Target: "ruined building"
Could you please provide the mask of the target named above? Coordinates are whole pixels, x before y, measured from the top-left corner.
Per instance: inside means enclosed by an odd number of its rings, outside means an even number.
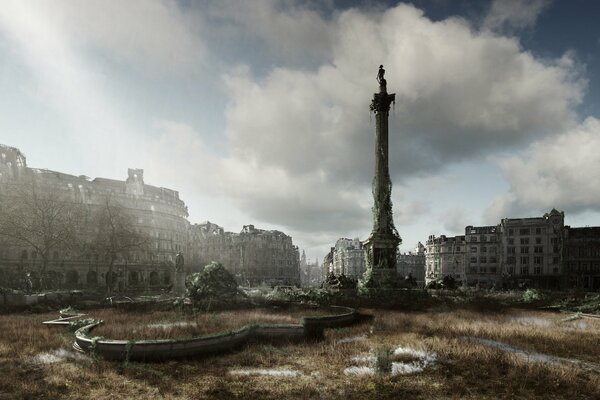
[[[365,271],[365,250],[363,245],[358,238],[354,239],[341,238],[336,241],[333,253],[333,272],[336,276],[343,275],[349,278],[356,279],[361,278]]]
[[[400,277],[412,277],[416,282],[418,287],[423,287],[425,284],[425,246],[419,241],[413,252],[397,253],[396,270]]]
[[[187,207],[174,190],[145,184],[142,169],[129,169],[127,179],[123,181],[103,178],[91,179],[85,176],[75,176],[55,171],[28,167],[25,156],[16,148],[0,145],[0,196],[2,202],[15,201],[14,195],[22,189],[33,188],[39,192],[58,192],[65,201],[82,204],[89,210],[103,206],[108,199],[123,209],[131,221],[135,231],[145,233],[152,239],[150,252],[121,254],[114,265],[116,277],[116,288],[145,290],[151,287],[165,287],[171,283],[173,261],[177,252],[187,252],[188,234]],[[107,262],[96,254],[72,254],[57,248],[50,257],[51,261],[48,270],[53,273],[59,286],[75,288],[105,286]],[[0,243],[0,279],[21,272],[38,270],[40,256],[31,247],[10,245]]]
[[[293,245],[291,237],[277,230],[264,230],[255,228],[254,225],[245,225],[240,233],[225,232],[224,229],[207,221],[200,224],[196,224],[191,227],[190,260],[192,269],[199,269],[212,261],[217,261],[234,274],[239,282],[244,285],[300,285],[299,254],[298,246]]]

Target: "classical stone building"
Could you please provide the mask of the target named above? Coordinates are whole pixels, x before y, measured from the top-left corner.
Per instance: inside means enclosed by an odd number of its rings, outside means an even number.
[[[502,272],[501,265],[502,244],[499,226],[467,226],[465,229],[466,253],[465,262],[466,266],[465,273],[465,280],[468,285],[481,285],[485,287],[491,287],[499,281]]]
[[[466,276],[465,271],[467,248],[467,244],[465,236],[446,237],[444,234],[437,238],[435,235],[430,235],[426,243],[426,264],[425,279],[426,283],[436,280],[440,280],[447,276],[453,277],[458,282],[463,282]]]
[[[564,280],[566,285],[571,288],[577,288],[589,291],[600,291],[600,227],[585,227],[573,228],[566,226],[564,231],[563,252]]]
[[[421,287],[425,285],[425,270],[426,268],[425,247],[420,241],[412,252],[398,253],[396,265],[396,270],[399,276],[404,277],[411,277],[415,279],[417,283],[417,285]]]
[[[251,225],[245,225],[240,233],[225,232],[224,229],[207,221],[200,224],[196,224],[191,227],[191,240],[190,244],[191,264],[192,269],[199,269],[212,261],[217,261],[234,274],[240,283],[247,285],[267,284],[272,285],[300,285],[299,252],[297,246],[293,245],[291,237],[279,231],[258,229]]]
[[[562,270],[561,256],[564,231],[564,213],[554,209],[540,217],[526,218],[506,218],[502,220],[500,225],[502,242],[502,271],[504,278],[523,285],[553,289],[557,289],[561,286]]]
[[[365,270],[365,250],[362,243],[358,238],[354,239],[340,238],[335,245],[333,255],[333,272],[336,276],[343,275],[349,278],[358,279],[362,276]]]
[[[478,285],[486,287],[504,287],[508,286],[535,287],[553,289],[564,287],[563,241],[570,236],[564,225],[564,213],[554,209],[540,217],[502,219],[500,224],[493,226],[466,226],[465,235],[452,238],[430,236],[427,245],[426,261],[427,265],[427,281],[441,278],[450,275],[469,285]],[[594,241],[578,240],[585,233],[574,231],[571,248],[579,248],[581,243],[591,243]],[[461,272],[452,272],[454,262],[456,271],[461,271],[461,261],[464,266]],[[573,260],[575,266],[581,265],[579,260]],[[572,278],[577,281],[575,273]]]
[[[108,199],[123,209],[130,218],[134,230],[145,233],[152,239],[150,252],[141,253],[133,251],[119,257],[114,266],[116,290],[144,290],[168,286],[172,283],[173,262],[176,252],[187,252],[188,234],[187,207],[174,190],[145,184],[142,169],[129,169],[127,179],[123,181],[103,178],[91,179],[85,176],[75,176],[55,171],[28,167],[25,156],[16,148],[0,145],[0,201],[14,201],[14,194],[21,189],[35,187],[39,192],[50,191],[58,192],[65,201],[82,204],[90,210],[103,206]],[[54,274],[57,286],[73,288],[90,288],[101,287],[106,284],[107,261],[95,254],[72,254],[57,247],[52,254],[48,271]],[[34,250],[26,246],[4,245],[0,250],[0,275],[5,277],[28,272],[36,272],[39,268],[40,258]]]

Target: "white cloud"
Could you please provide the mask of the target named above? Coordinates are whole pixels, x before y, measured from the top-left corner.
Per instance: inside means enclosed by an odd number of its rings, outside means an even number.
[[[464,234],[465,226],[467,226],[469,219],[466,214],[464,209],[459,207],[455,207],[446,210],[440,215],[440,219],[443,225],[443,228],[447,231],[449,235],[459,235]]]
[[[293,230],[323,228],[327,223],[365,215],[370,206],[370,182],[372,178],[374,121],[369,118],[368,108],[372,94],[377,88],[375,77],[380,62],[386,66],[389,90],[396,91],[397,106],[390,114],[390,161],[395,190],[401,190],[402,179],[438,169],[451,162],[516,147],[564,128],[574,119],[573,106],[581,101],[585,84],[571,53],[556,61],[543,62],[521,49],[517,40],[473,31],[468,23],[457,18],[433,23],[414,7],[402,4],[381,13],[366,13],[353,9],[339,14],[332,21],[333,48],[332,61],[313,71],[276,67],[265,78],[255,78],[247,69],[237,70],[224,77],[231,99],[226,115],[228,125],[226,131],[233,161],[225,170],[246,173],[236,181],[252,188],[236,198],[236,203],[252,216],[269,222],[282,221]],[[365,218],[359,218],[354,221],[343,222],[345,229],[369,228]],[[226,191],[235,196],[240,189],[232,184]]]
[[[571,212],[580,212],[586,210],[600,211],[600,180],[597,175],[600,170],[600,120],[590,116],[580,124],[562,133],[533,144],[523,153],[498,162],[503,169],[511,188],[509,193],[502,195],[496,199],[487,212],[490,217],[500,217],[528,210],[546,211],[555,208]]]
[[[507,31],[509,32],[533,27],[542,11],[551,4],[551,0],[494,0],[491,5],[488,13],[484,19],[482,26],[486,29],[497,31]]]

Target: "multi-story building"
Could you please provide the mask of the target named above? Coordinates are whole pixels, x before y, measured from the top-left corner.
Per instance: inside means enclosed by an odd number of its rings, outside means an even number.
[[[502,272],[505,279],[522,285],[553,289],[558,289],[561,285],[562,273],[561,262],[562,246],[564,231],[564,213],[554,209],[540,217],[526,218],[503,218],[500,224],[502,244]]]
[[[299,254],[297,246],[293,245],[291,237],[279,231],[258,229],[251,225],[245,225],[239,234],[224,231],[224,229],[207,221],[205,223],[193,225],[191,229],[191,269],[199,269],[212,261],[218,262],[234,274],[240,283],[247,285],[267,284],[272,285],[300,285]]]
[[[563,262],[564,282],[568,287],[591,291],[600,291],[600,227],[587,227],[573,228],[565,226],[563,246]]]
[[[426,283],[436,280],[440,280],[447,276],[454,278],[459,283],[463,283],[466,277],[465,270],[467,249],[467,245],[465,236],[446,237],[444,234],[437,238],[435,235],[430,235],[426,243],[426,264],[425,279]]]
[[[498,226],[482,226],[478,227],[470,226],[465,227],[465,239],[467,247],[465,261],[466,267],[465,271],[466,281],[467,285],[480,285],[486,287],[490,287],[496,284],[499,280],[501,276],[501,262],[502,248],[500,230]]]
[[[64,201],[81,204],[91,211],[106,205],[107,201],[121,208],[131,221],[133,229],[151,238],[150,252],[131,252],[120,254],[113,269],[116,276],[115,288],[144,290],[169,285],[172,281],[174,259],[177,252],[186,252],[188,240],[188,212],[185,203],[180,199],[177,191],[145,184],[142,169],[128,169],[128,178],[124,181],[102,178],[91,179],[85,176],[75,176],[55,171],[28,167],[25,156],[16,148],[0,145],[0,201],[10,202],[15,200],[15,194],[21,190],[34,188],[40,192],[57,192]],[[76,288],[105,286],[107,277],[107,261],[95,254],[73,254],[57,247],[53,251],[48,269],[58,286]],[[35,272],[39,269],[40,258],[32,247],[13,245],[0,249],[0,273],[6,276],[18,273]]]
[[[349,278],[356,279],[361,278],[365,270],[365,253],[362,242],[358,238],[354,239],[340,238],[335,245],[333,253],[333,272],[336,276],[343,275]]]
[[[420,288],[425,285],[425,270],[426,268],[425,247],[420,241],[413,252],[398,253],[397,257],[396,268],[398,274],[402,277],[410,277],[414,278]]]

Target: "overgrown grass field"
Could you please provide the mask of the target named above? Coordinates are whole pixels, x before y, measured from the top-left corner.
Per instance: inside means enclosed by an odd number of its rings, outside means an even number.
[[[44,326],[40,322],[56,318],[58,314],[0,315],[0,399],[78,399],[83,398],[106,399],[152,398],[179,399],[239,398],[364,399],[370,398],[455,399],[541,398],[548,399],[600,399],[600,319],[570,319],[567,314],[510,309],[503,312],[479,311],[443,308],[420,312],[406,312],[390,310],[360,310],[374,317],[352,327],[326,331],[324,340],[319,342],[275,345],[253,344],[231,353],[192,360],[157,363],[114,363],[82,356],[71,350],[73,338],[66,328]],[[88,316],[107,320],[128,317],[141,326],[149,321],[180,321],[186,317],[209,325],[214,318],[243,323],[247,320],[234,314],[183,316],[174,312],[149,316],[110,310],[91,310]],[[391,372],[379,366],[390,362],[423,367]],[[428,362],[419,362],[419,353],[428,355]],[[286,323],[290,317],[295,322],[299,316],[281,316]]]

